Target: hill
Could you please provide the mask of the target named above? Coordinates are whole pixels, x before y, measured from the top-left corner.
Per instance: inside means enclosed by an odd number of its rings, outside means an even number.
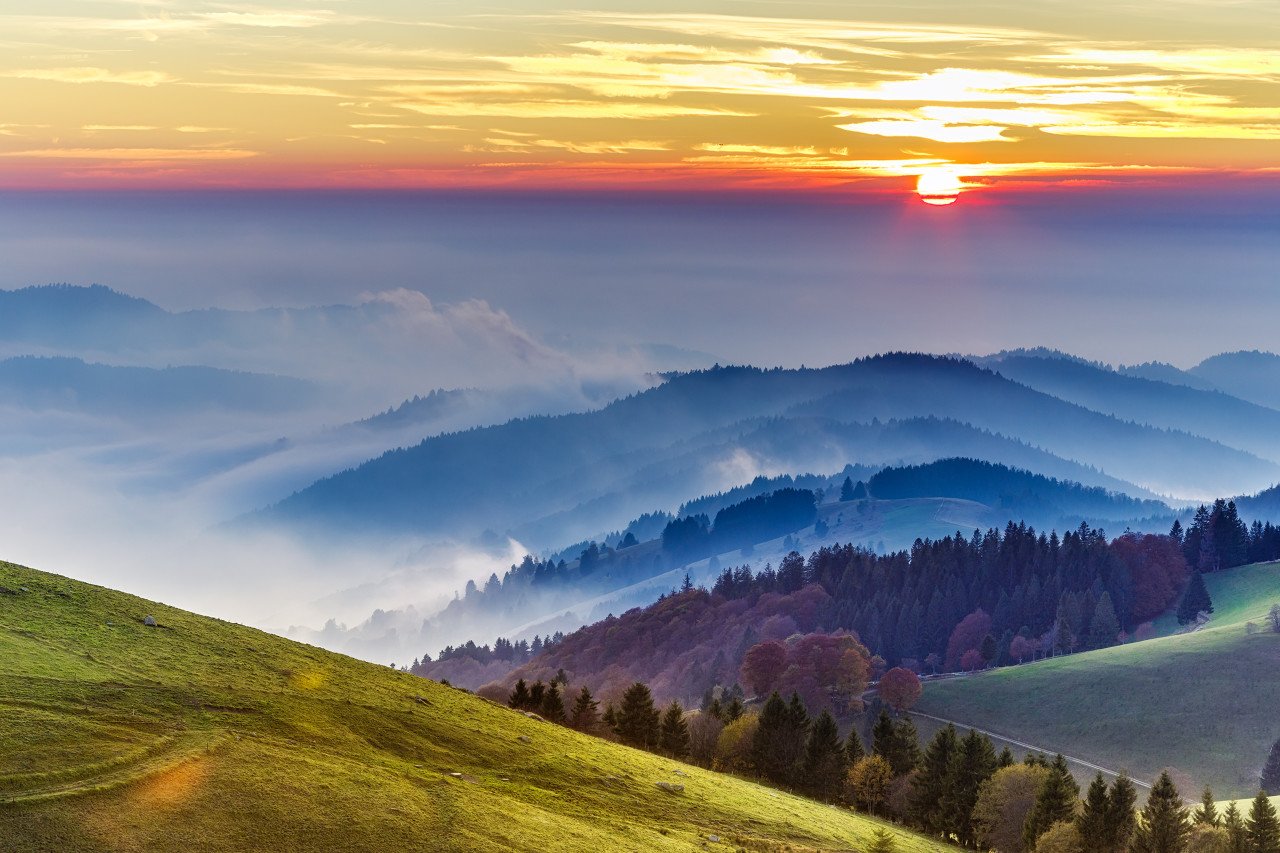
[[[1189,775],[1196,787],[1182,793],[1193,797],[1199,785],[1210,784],[1221,798],[1242,797],[1256,792],[1258,774],[1270,746],[1280,735],[1275,708],[1280,707],[1280,681],[1272,677],[1280,650],[1280,635],[1260,629],[1267,610],[1280,600],[1280,563],[1265,563],[1204,575],[1215,606],[1215,616],[1206,629],[996,670],[928,684],[917,710],[962,723],[973,722],[993,732],[1128,772],[1148,782],[1169,765]],[[1167,616],[1160,624],[1167,631],[1177,626]],[[1249,620],[1261,626],[1255,634],[1246,630]]]
[[[1217,387],[1240,398],[1275,408],[1280,407],[1280,355],[1255,350],[1220,354],[1207,359],[1191,369],[1189,373],[1202,380],[1211,382]]]
[[[454,689],[252,630],[50,574],[0,562],[0,849],[14,853],[42,851],[335,850],[734,850],[845,850],[864,846],[878,821],[542,723]],[[893,827],[899,850],[925,853],[941,846]],[[679,779],[683,793],[663,793],[655,784]]]

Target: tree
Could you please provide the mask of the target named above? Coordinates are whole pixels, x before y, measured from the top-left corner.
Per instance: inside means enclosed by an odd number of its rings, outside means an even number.
[[[1035,846],[1036,853],[1086,853],[1079,831],[1073,821],[1063,821],[1054,824],[1040,837]]]
[[[532,686],[529,691],[529,703],[528,707],[532,710],[538,710],[541,706],[545,697],[546,686],[541,680],[537,680]]]
[[[967,672],[974,672],[982,668],[985,662],[979,649],[971,649],[963,653],[960,659],[960,670]]]
[[[752,764],[761,775],[775,782],[785,782],[791,771],[787,758],[788,751],[782,744],[790,725],[787,704],[775,690],[764,705],[760,713],[751,751]]]
[[[922,684],[917,674],[901,667],[895,667],[883,675],[877,685],[877,692],[882,701],[898,713],[906,711],[916,703],[922,694]]]
[[[907,773],[919,764],[920,754],[917,731],[909,718],[904,718],[896,724],[883,709],[872,730],[873,742],[872,753],[884,758],[890,764],[895,776]]]
[[[1021,635],[1017,635],[1013,637],[1010,646],[1010,654],[1020,665],[1027,658],[1034,657],[1035,649],[1034,645],[1025,637]]]
[[[1025,764],[1015,764],[999,770],[981,786],[973,815],[974,823],[978,839],[999,853],[1025,853],[1023,828],[1037,798],[1038,793],[1049,773],[1047,768]]]
[[[1222,824],[1227,833],[1227,853],[1249,853],[1249,844],[1248,831],[1244,820],[1234,802],[1229,803],[1224,815]]]
[[[1097,773],[1085,796],[1083,807],[1077,818],[1077,826],[1082,842],[1086,848],[1092,851],[1105,851],[1114,848],[1108,836],[1108,820],[1110,809],[1110,799],[1107,785],[1101,773]]]
[[[619,738],[626,744],[643,749],[651,749],[658,744],[660,730],[660,713],[655,707],[649,687],[641,682],[635,682],[624,694],[616,719],[616,728]]]
[[[1112,785],[1110,790],[1104,844],[1100,849],[1104,853],[1127,853],[1137,827],[1136,811],[1137,793],[1136,787],[1127,775],[1121,774]]]
[[[1133,842],[1134,853],[1182,853],[1189,828],[1186,810],[1182,800],[1168,772],[1164,771],[1152,788]]]
[[[851,478],[847,476],[843,482],[840,493],[840,502],[847,502],[854,499],[854,486]]]
[[[678,702],[672,701],[666,710],[661,720],[659,735],[659,747],[665,753],[680,760],[688,755],[690,746],[690,739],[688,726],[684,718],[684,711]]]
[[[514,709],[524,710],[530,707],[530,695],[527,683],[522,677],[517,682],[508,700],[508,706]]]
[[[744,681],[756,695],[765,695],[775,689],[787,664],[787,649],[781,642],[771,640],[752,646],[745,655],[741,667],[741,673]]]
[[[863,759],[851,767],[847,776],[847,783],[851,799],[858,808],[873,814],[881,813],[883,809],[893,777],[893,772],[888,762],[878,754]]]
[[[959,747],[952,759],[948,774],[948,781],[943,799],[943,806],[949,816],[949,826],[963,846],[971,846],[976,840],[972,816],[981,785],[995,773],[998,763],[994,748],[989,738],[972,729],[959,743]]]
[[[745,707],[740,696],[734,696],[728,705],[723,708],[722,717],[726,724],[731,723],[742,717],[745,712]]]
[[[601,718],[602,722],[609,732],[617,734],[617,713],[615,708],[611,702],[607,707]]]
[[[1177,617],[1178,623],[1184,625],[1195,621],[1200,613],[1212,614],[1214,609],[1202,576],[1199,571],[1193,571],[1181,598],[1177,611]]]
[[[1201,806],[1192,813],[1193,824],[1214,826],[1218,826],[1220,821],[1211,788],[1206,786],[1203,792]]]
[[[557,682],[553,681],[545,691],[539,710],[540,715],[549,722],[561,724],[566,723],[566,716],[562,697]]]
[[[1260,779],[1260,789],[1272,796],[1280,794],[1280,740],[1276,740],[1272,747],[1263,768]]]
[[[1208,824],[1195,823],[1189,830],[1184,853],[1229,853],[1230,849],[1229,833],[1225,828]]]
[[[1039,838],[1055,823],[1073,821],[1076,814],[1079,792],[1078,786],[1070,772],[1063,756],[1058,754],[1048,769],[1049,773],[1037,796],[1024,828],[1024,843],[1028,849],[1035,849]]]
[[[714,761],[716,745],[726,724],[718,717],[706,712],[699,712],[687,721],[689,730],[690,756],[689,760],[705,767],[711,767]]]
[[[753,768],[752,757],[754,739],[758,726],[758,718],[753,715],[744,715],[725,726],[718,737],[714,753],[713,768],[718,770],[734,772],[744,772]]]
[[[1265,792],[1260,791],[1252,803],[1246,827],[1251,849],[1250,853],[1280,853],[1280,825],[1275,807],[1272,805]]]
[[[896,853],[897,846],[893,836],[887,831],[881,828],[876,828],[873,833],[872,841],[867,848],[867,853]]]
[[[913,779],[909,813],[913,820],[927,832],[936,836],[948,833],[952,825],[945,804],[952,779],[951,769],[959,751],[959,737],[954,724],[949,724],[937,732],[927,745],[922,756],[920,771]]]
[[[1089,633],[1089,647],[1094,648],[1104,648],[1115,644],[1121,629],[1109,591],[1104,591],[1099,599],[1090,622]]]
[[[587,687],[583,686],[576,699],[570,714],[569,725],[576,730],[589,733],[595,731],[600,722],[599,703],[595,700]]]
[[[820,799],[829,800],[838,798],[846,776],[848,766],[844,746],[840,741],[837,723],[828,710],[823,710],[811,727],[805,749],[803,778],[805,787]]]
[[[845,744],[845,750],[847,763],[851,766],[866,756],[866,752],[865,747],[855,725],[851,730]]]
[[[947,670],[954,671],[963,667],[962,658],[970,650],[977,651],[986,635],[990,632],[992,624],[990,616],[980,608],[965,617],[953,630],[947,645],[945,663]],[[981,659],[979,651],[977,659]]]

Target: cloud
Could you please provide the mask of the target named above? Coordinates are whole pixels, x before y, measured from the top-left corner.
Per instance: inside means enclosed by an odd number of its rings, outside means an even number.
[[[97,67],[60,67],[62,68],[29,69],[9,72],[8,76],[27,79],[33,79],[69,83],[110,83],[134,86],[153,87],[165,83],[173,82],[179,79],[163,71],[146,70],[138,71],[114,71]]]
[[[179,149],[157,148],[49,148],[15,151],[0,151],[0,157],[16,158],[126,161],[152,162],[157,161],[214,161],[239,160],[258,156],[258,152],[240,149]]]

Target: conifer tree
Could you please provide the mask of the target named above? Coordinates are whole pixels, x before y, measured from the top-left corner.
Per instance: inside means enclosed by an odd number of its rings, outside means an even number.
[[[1200,612],[1212,613],[1214,609],[1201,573],[1197,571],[1193,571],[1185,589],[1177,610],[1177,619],[1180,624],[1187,624],[1194,621]]]
[[[760,713],[751,748],[751,760],[753,765],[762,776],[776,782],[784,782],[789,774],[790,767],[786,763],[785,751],[782,742],[790,723],[787,704],[775,690],[766,701]]]
[[[1280,740],[1276,740],[1271,749],[1262,772],[1260,782],[1260,788],[1270,796],[1280,794]]]
[[[1250,845],[1250,853],[1280,853],[1280,824],[1275,807],[1271,803],[1265,792],[1260,791],[1252,803],[1246,827]]]
[[[599,704],[592,696],[588,688],[584,685],[577,697],[570,714],[569,723],[571,727],[579,731],[590,732],[595,729],[600,720],[599,709]]]
[[[1043,783],[1024,827],[1024,845],[1029,849],[1034,849],[1037,839],[1056,823],[1074,821],[1079,795],[1079,788],[1068,768],[1063,756],[1059,754],[1049,766],[1049,774]]]
[[[905,716],[893,726],[893,758],[889,760],[895,775],[903,775],[918,767],[921,760],[918,731],[909,716]]]
[[[839,796],[848,767],[844,746],[840,741],[837,724],[830,712],[824,709],[810,728],[805,750],[803,779],[806,787],[817,797],[826,800],[832,800]]]
[[[1007,745],[1001,752],[998,757],[998,762],[999,768],[1002,768],[1012,766],[1015,762],[1014,757],[1009,747]]]
[[[651,749],[657,745],[660,727],[660,715],[653,702],[652,695],[647,685],[637,681],[624,693],[621,705],[616,714],[616,730],[621,740],[626,744],[643,749]]]
[[[851,478],[847,476],[844,481],[841,487],[840,498],[840,502],[847,502],[853,500],[854,494],[854,486]]]
[[[952,827],[948,811],[943,804],[948,798],[952,765],[960,749],[958,732],[953,724],[949,724],[944,728],[939,730],[926,746],[922,758],[920,774],[913,780],[909,809],[910,816],[925,831],[936,836],[949,833]]]
[[[1192,821],[1196,824],[1203,824],[1216,827],[1221,823],[1211,789],[1207,785],[1203,792],[1201,806],[1192,813]]]
[[[530,689],[529,702],[529,708],[535,711],[541,707],[546,691],[546,686],[540,679],[534,683]]]
[[[886,709],[882,708],[872,729],[872,754],[881,756],[892,764],[891,758],[896,748],[895,726]]]
[[[606,709],[601,718],[602,723],[613,733],[617,734],[617,713],[614,705],[611,703],[606,706]]]
[[[1105,853],[1126,853],[1136,831],[1136,812],[1137,792],[1136,787],[1126,774],[1121,774],[1112,785],[1110,792],[1104,839],[1105,846],[1100,849]]]
[[[563,702],[558,683],[553,681],[545,691],[539,712],[542,717],[552,723],[562,724],[566,722],[566,717]]]
[[[878,828],[874,830],[872,840],[870,844],[867,848],[867,853],[896,853],[897,846],[893,836],[884,829]]]
[[[865,747],[855,725],[851,729],[845,744],[846,759],[849,766],[853,766],[855,764],[867,755]]]
[[[690,742],[687,722],[685,721],[683,709],[678,702],[672,701],[665,711],[660,724],[659,745],[662,751],[675,758],[680,759],[688,755]]]
[[[1162,773],[1151,791],[1135,836],[1132,848],[1135,853],[1182,853],[1189,828],[1186,809],[1174,784],[1167,771]]]
[[[1111,597],[1109,592],[1104,591],[1097,604],[1090,622],[1089,635],[1089,647],[1094,648],[1104,648],[1115,644],[1120,631],[1120,626]]]
[[[1108,824],[1111,803],[1107,785],[1101,773],[1097,773],[1087,792],[1082,810],[1075,821],[1085,848],[1089,850],[1106,851],[1114,849],[1108,831]]]
[[[782,760],[785,771],[785,781],[791,784],[798,784],[799,775],[803,770],[804,753],[810,726],[810,720],[805,706],[798,693],[793,691],[787,710],[786,724],[783,730],[783,737],[780,745],[783,752]]]
[[[530,695],[527,683],[522,677],[517,682],[512,692],[509,697],[508,704],[510,708],[523,710],[528,708],[530,704]]]
[[[724,707],[722,718],[726,725],[735,721],[741,717],[745,711],[741,697],[735,695],[727,706]]]
[[[1230,802],[1224,814],[1222,824],[1228,835],[1227,853],[1249,853],[1250,844],[1246,824],[1235,803]]]
[[[949,830],[954,833],[963,846],[972,846],[976,841],[976,832],[972,818],[981,785],[995,773],[999,763],[990,738],[972,729],[960,742],[947,774],[948,780],[943,797],[943,806],[949,817]]]

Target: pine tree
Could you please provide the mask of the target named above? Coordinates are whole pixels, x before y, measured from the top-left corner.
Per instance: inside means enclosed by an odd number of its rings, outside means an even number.
[[[566,717],[563,702],[558,683],[553,681],[545,691],[539,711],[540,715],[546,720],[553,723],[562,724],[566,722]]]
[[[745,710],[741,697],[735,695],[727,706],[723,709],[723,721],[727,724],[734,722],[742,716]]]
[[[530,689],[529,700],[529,708],[535,711],[540,708],[545,697],[546,686],[540,679],[534,683]]]
[[[886,709],[882,708],[872,729],[872,754],[885,758],[893,766],[892,758],[896,748],[896,738],[894,724]]]
[[[942,835],[951,831],[952,827],[944,802],[947,798],[951,781],[951,768],[959,750],[959,737],[954,724],[950,724],[939,730],[924,749],[920,774],[913,779],[909,810],[911,817],[927,832],[934,835]]]
[[[1192,813],[1192,823],[1218,826],[1220,821],[1211,788],[1206,785],[1202,797],[1201,806]]]
[[[1136,812],[1137,792],[1136,787],[1127,775],[1121,774],[1111,786],[1104,839],[1103,853],[1126,853],[1136,831]]]
[[[819,799],[832,800],[838,797],[841,792],[848,765],[844,747],[840,740],[836,720],[825,708],[811,726],[805,750],[803,779],[806,787]]]
[[[1094,648],[1104,648],[1115,644],[1120,631],[1120,626],[1109,591],[1104,591],[1097,604],[1090,622],[1089,637],[1089,647]]]
[[[1001,769],[1011,766],[1015,763],[1014,757],[1009,747],[1007,746],[1002,750],[997,759],[999,768]]]
[[[678,702],[672,701],[665,711],[660,724],[659,745],[663,752],[677,759],[683,758],[688,755],[690,745],[688,726],[684,718],[684,711]]]
[[[1185,589],[1177,610],[1177,617],[1179,624],[1187,624],[1194,621],[1201,612],[1212,613],[1214,609],[1202,576],[1199,571],[1193,571]]]
[[[998,762],[992,743],[988,737],[972,729],[959,743],[959,747],[952,759],[943,800],[944,808],[949,815],[948,826],[963,846],[972,846],[977,840],[972,818],[981,785],[994,775]]]
[[[1082,809],[1075,822],[1086,850],[1106,851],[1113,849],[1108,832],[1108,824],[1111,803],[1107,785],[1101,773],[1098,773],[1087,791]]]
[[[628,745],[643,749],[651,749],[657,745],[660,730],[659,711],[655,708],[649,687],[641,682],[636,682],[624,693],[621,705],[616,715],[616,730],[621,740]]]
[[[775,690],[766,701],[760,713],[751,748],[751,760],[753,765],[762,776],[776,782],[783,782],[789,774],[790,768],[786,763],[782,742],[789,724],[787,704]]]
[[[1134,853],[1182,853],[1189,828],[1186,810],[1176,787],[1166,771],[1162,773],[1149,795],[1147,803],[1142,813],[1142,820],[1136,832],[1133,847]]]
[[[1280,853],[1280,825],[1275,807],[1272,805],[1265,792],[1260,791],[1253,801],[1247,823],[1247,832],[1251,847],[1250,853]]]
[[[1034,849],[1036,840],[1056,823],[1074,821],[1079,794],[1079,788],[1068,768],[1063,756],[1059,753],[1049,767],[1049,774],[1041,787],[1024,827],[1024,844],[1029,849]]]
[[[1261,790],[1272,796],[1280,794],[1280,739],[1273,744],[1261,774],[1260,785]]]
[[[617,713],[614,705],[611,703],[606,706],[606,709],[601,718],[602,723],[612,732],[617,734]]]
[[[866,750],[864,745],[855,725],[850,731],[845,746],[846,759],[849,766],[852,766],[866,756]]]
[[[897,847],[894,838],[890,833],[883,829],[878,828],[873,831],[873,837],[870,846],[867,847],[867,853],[896,853]]]
[[[847,502],[853,500],[854,496],[854,488],[853,483],[850,477],[846,477],[841,487],[840,498],[840,502]]]
[[[600,719],[598,702],[594,698],[587,687],[583,686],[575,702],[570,714],[569,725],[579,731],[590,732],[595,729]]]
[[[806,708],[798,693],[794,692],[788,704],[786,724],[781,745],[784,753],[783,761],[786,768],[786,780],[788,784],[798,784],[803,767],[804,752],[808,736],[810,721]]]
[[[517,682],[508,700],[509,707],[522,710],[527,709],[530,705],[530,696],[527,684],[522,677]]]
[[[1228,804],[1222,823],[1228,834],[1228,844],[1227,853],[1249,853],[1250,844],[1246,824],[1234,802]]]

